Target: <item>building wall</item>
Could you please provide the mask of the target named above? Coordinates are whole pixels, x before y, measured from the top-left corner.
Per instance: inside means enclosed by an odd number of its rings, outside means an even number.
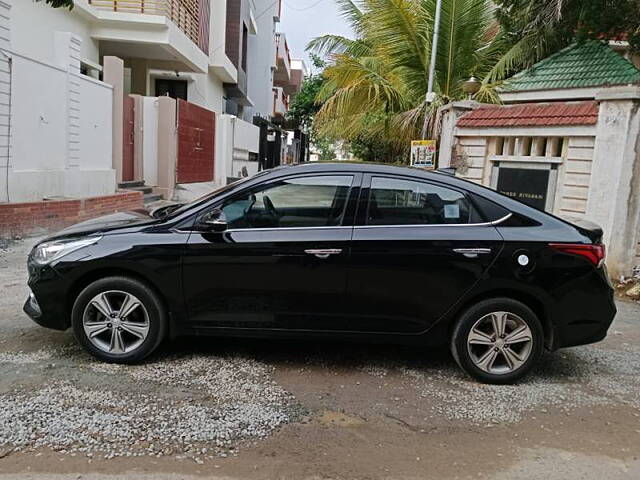
[[[5,114],[5,145],[10,131],[10,149],[3,148],[5,181],[0,182],[0,201],[23,202],[55,197],[77,197],[114,194],[115,188],[115,173],[112,167],[112,88],[106,84],[79,74],[83,43],[81,38],[69,32],[48,32],[52,35],[45,43],[52,48],[54,58],[46,62],[15,51],[13,44],[7,41],[19,29],[34,30],[32,26],[25,26],[24,15],[32,12],[25,10],[25,3],[32,7],[32,2],[12,2],[14,8],[9,8],[10,3],[2,2],[0,6],[0,18],[9,32],[1,46],[11,58],[11,62],[5,62],[3,89],[5,94],[4,109],[0,113]],[[41,12],[35,11],[38,18],[47,18]],[[18,38],[25,31],[19,31]]]
[[[495,188],[497,180],[494,165],[507,163],[511,166],[519,166],[523,168],[551,168],[552,192],[552,200],[548,210],[556,215],[572,220],[581,219],[586,215],[595,140],[595,127],[590,133],[585,129],[582,136],[558,136],[557,132],[549,132],[548,136],[544,136],[544,129],[539,129],[538,136],[515,136],[507,129],[487,129],[486,136],[474,135],[465,135],[464,129],[460,129],[456,137],[455,156],[462,159],[465,165],[460,171],[459,176],[477,183]],[[522,150],[526,140],[532,147],[533,151],[526,154]],[[541,155],[536,154],[535,148],[538,142],[546,151]],[[552,152],[553,148],[559,150],[558,156]]]
[[[80,54],[82,61],[87,60],[95,64],[99,64],[98,43],[92,39],[90,34],[91,24],[81,16],[81,12],[77,9],[71,12],[65,9],[54,9],[42,2],[37,3],[30,0],[3,0],[9,2],[12,6],[12,30],[11,34],[13,50],[19,53],[39,61],[50,62],[56,57],[56,46],[54,40],[54,32],[70,32],[82,38],[82,45]]]
[[[257,17],[256,21],[258,29],[257,34],[250,37],[249,43],[250,57],[252,61],[252,69],[248,81],[248,93],[255,106],[247,110],[249,118],[255,115],[270,119],[273,111],[273,72],[276,66],[276,49],[275,36],[277,20],[279,13],[279,3],[272,0],[256,0]],[[250,119],[245,116],[245,121]]]
[[[558,186],[554,212],[560,216],[568,218],[583,218],[586,214],[590,183],[595,140],[595,136],[588,137],[568,137],[566,146],[563,154],[564,158],[559,170]]]
[[[10,201],[34,201],[49,197],[76,197],[111,194],[115,189],[115,173],[112,166],[112,88],[104,83],[20,56],[14,55],[12,63],[12,93],[11,138],[12,144],[8,191]]]

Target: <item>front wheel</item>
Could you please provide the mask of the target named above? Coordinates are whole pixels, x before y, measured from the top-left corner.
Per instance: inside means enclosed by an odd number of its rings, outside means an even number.
[[[162,303],[156,293],[146,285],[138,280],[126,277],[109,277],[93,282],[78,295],[72,310],[72,324],[74,333],[79,343],[90,353],[102,361],[113,363],[135,363],[145,358],[158,347],[165,335],[166,329],[166,316]]]
[[[451,340],[451,351],[456,361],[463,370],[474,378],[484,383],[501,384],[514,383],[529,373],[542,354],[544,337],[540,321],[532,310],[520,302],[506,298],[498,298],[483,301],[471,307],[462,314],[454,329]]]

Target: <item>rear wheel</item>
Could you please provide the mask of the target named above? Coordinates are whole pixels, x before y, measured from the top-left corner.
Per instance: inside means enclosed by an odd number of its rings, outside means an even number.
[[[79,343],[90,353],[101,360],[113,363],[133,363],[142,360],[156,349],[164,337],[166,330],[166,316],[161,302],[156,293],[142,282],[128,277],[109,277],[94,282],[85,288],[79,295],[74,304],[72,312],[72,322],[74,333]]]
[[[506,298],[497,298],[480,302],[464,312],[455,326],[451,340],[451,351],[459,366],[467,373],[483,383],[506,384],[516,382],[530,372],[542,354],[544,337],[542,328],[539,320],[532,310],[520,302]]]

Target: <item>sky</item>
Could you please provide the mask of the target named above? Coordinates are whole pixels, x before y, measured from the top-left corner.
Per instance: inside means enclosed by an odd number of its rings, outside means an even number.
[[[283,0],[283,4],[281,20],[278,30],[285,32],[293,59],[303,58],[310,69],[311,63],[305,49],[308,42],[315,37],[326,34],[337,34],[351,37],[351,31],[346,22],[342,19],[336,6],[334,0]]]

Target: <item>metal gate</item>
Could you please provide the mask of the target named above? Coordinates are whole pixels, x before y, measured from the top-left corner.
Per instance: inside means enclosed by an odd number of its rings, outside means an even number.
[[[215,113],[183,100],[177,100],[177,114],[178,146],[176,172],[176,183],[192,183],[213,181],[214,177],[215,145]]]
[[[130,96],[124,96],[123,117],[123,158],[122,162],[123,167],[122,176],[122,181],[131,181],[135,180],[134,175],[134,137],[134,99]]]

